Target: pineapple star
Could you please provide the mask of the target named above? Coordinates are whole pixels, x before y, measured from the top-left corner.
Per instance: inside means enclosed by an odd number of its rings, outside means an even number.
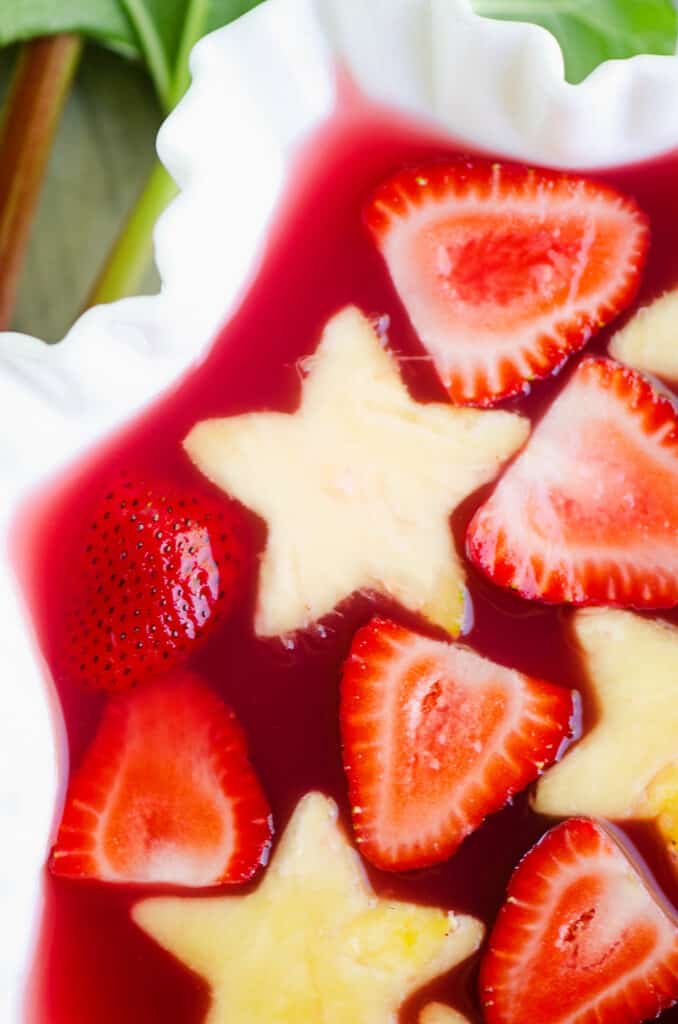
[[[197,424],[183,443],[192,461],[210,479],[265,520],[269,534],[261,568],[255,626],[259,636],[274,636],[303,629],[324,616],[355,591],[368,590],[388,596],[456,636],[462,626],[465,597],[464,576],[450,530],[449,515],[462,500],[496,475],[503,463],[525,442],[529,429],[527,421],[511,413],[414,402],[403,383],[396,360],[385,351],[366,317],[351,306],[328,322],[303,384],[300,406],[293,415],[271,412],[204,421]]]
[[[441,910],[380,899],[371,890],[359,858],[338,826],[336,804],[316,792],[302,798],[283,836],[274,859],[258,888],[248,895],[213,898],[155,898],[138,903],[133,910],[134,921],[167,950],[210,983],[212,1000],[205,1024],[317,1024],[395,1024],[399,1006],[414,991],[477,951],[484,929],[474,918],[454,915]]]
[[[645,373],[653,374],[674,382],[678,382],[678,348],[675,325],[678,314],[678,289],[664,294],[649,305],[641,308],[613,338],[610,347],[610,354],[615,358]]]
[[[545,773],[536,790],[535,807],[538,812],[557,816],[586,815],[615,819],[660,817],[664,801],[678,793],[678,772],[670,767],[678,764],[678,629],[658,620],[653,621],[622,610],[590,609],[575,614],[574,630],[597,708],[596,724],[556,765]]]
[[[418,1024],[470,1024],[467,1018],[458,1011],[440,1003],[430,1003],[422,1011],[420,1015]]]

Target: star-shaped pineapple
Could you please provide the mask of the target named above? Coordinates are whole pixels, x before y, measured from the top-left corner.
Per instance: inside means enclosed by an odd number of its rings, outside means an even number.
[[[420,906],[378,899],[370,888],[359,859],[339,827],[334,802],[314,792],[301,800],[282,838],[273,860],[257,890],[247,895],[210,898],[154,898],[135,905],[133,919],[162,946],[210,983],[212,1000],[205,1024],[290,1024],[296,1022],[334,1024],[388,1024],[396,1021],[398,1008],[412,992],[471,955],[480,944],[484,927],[475,919]]]
[[[419,1017],[419,1024],[470,1024],[467,1018],[458,1011],[441,1003],[430,1003],[422,1011]]]
[[[504,462],[522,446],[530,430],[527,421],[511,413],[457,408],[444,404],[414,402],[402,380],[396,360],[386,352],[368,320],[353,306],[336,315],[326,327],[303,386],[300,406],[295,414],[257,413],[200,422],[189,434],[184,445],[191,459],[206,476],[265,520],[269,535],[260,574],[256,627],[259,635],[272,636],[296,631],[323,617],[345,598],[361,589],[389,596],[456,636],[463,621],[465,593],[464,576],[451,534],[449,515],[464,498],[495,476]]]
[[[670,841],[670,827],[678,833],[678,629],[663,622],[644,618],[629,612],[602,608],[579,611],[574,618],[574,630],[596,706],[596,721],[591,730],[539,781],[534,804],[538,812],[560,816],[587,815],[619,820],[630,818],[656,819]]]
[[[678,337],[676,331],[676,320],[678,316],[678,289],[664,294],[649,305],[641,308],[614,337],[610,346],[610,354],[616,358],[643,372],[664,377],[674,383],[678,382]]]

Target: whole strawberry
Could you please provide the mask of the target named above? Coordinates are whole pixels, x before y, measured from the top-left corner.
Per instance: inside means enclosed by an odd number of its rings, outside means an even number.
[[[211,497],[183,492],[163,482],[143,483],[129,476],[107,492],[93,510],[68,586],[63,656],[59,669],[71,680],[93,690],[119,691],[131,688],[185,661],[203,638],[231,611],[241,579],[244,543],[234,515],[226,503]]]

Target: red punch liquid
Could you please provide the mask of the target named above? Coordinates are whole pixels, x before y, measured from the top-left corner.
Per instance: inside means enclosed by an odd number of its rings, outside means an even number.
[[[19,569],[47,663],[52,663],[63,622],[63,536],[73,537],[86,519],[88,506],[121,468],[149,478],[160,473],[187,487],[205,484],[182,452],[181,441],[197,420],[258,410],[294,411],[300,393],[299,359],[314,351],[326,320],[348,303],[356,304],[368,314],[390,316],[390,348],[406,357],[422,354],[379,255],[363,227],[360,207],[377,182],[404,165],[446,157],[464,149],[382,111],[352,102],[339,111],[300,152],[258,274],[242,304],[217,337],[209,357],[150,410],[62,482],[32,503],[33,526]],[[315,788],[333,795],[346,815],[347,801],[340,756],[337,709],[340,669],[355,630],[377,611],[403,616],[377,599],[353,598],[328,619],[326,637],[312,631],[287,650],[281,642],[257,640],[251,626],[256,581],[253,569],[249,599],[200,651],[191,663],[235,709],[248,735],[252,759],[267,789],[279,836],[299,797]],[[57,880],[46,874],[44,914],[28,1000],[27,1020],[35,1024],[200,1024],[210,1000],[204,983],[177,964],[129,921],[129,907],[150,890]],[[550,823],[533,815],[524,796],[471,837],[448,863],[407,877],[369,872],[379,893],[473,913],[491,926],[513,868]],[[485,656],[586,693],[586,685],[567,635],[568,611],[527,603],[492,586],[467,567],[475,619],[466,641]],[[678,155],[599,176],[636,197],[652,220],[653,243],[640,298],[643,303],[678,283]],[[65,721],[71,764],[77,764],[96,727],[105,698],[86,694],[59,680],[48,684],[56,690]],[[475,990],[477,963],[472,961],[413,997],[400,1015],[403,1024],[415,1024],[420,1008],[433,998],[455,1005],[480,1024],[482,1018]],[[676,902],[676,884],[649,827],[634,823],[630,832],[658,882]],[[427,361],[415,358],[402,363],[406,382],[419,400],[446,399]],[[569,377],[567,372],[534,386],[532,394],[508,405],[535,419]],[[465,503],[452,520],[461,552],[465,526],[487,489]],[[252,518],[255,543],[263,547],[266,530]],[[608,330],[590,348],[604,353],[609,337]],[[678,1024],[678,1009],[662,1016],[662,1024]],[[584,729],[596,714],[587,706]]]

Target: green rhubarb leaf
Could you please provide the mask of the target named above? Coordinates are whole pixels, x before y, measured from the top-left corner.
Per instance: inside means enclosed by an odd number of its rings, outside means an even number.
[[[38,37],[66,33],[77,33],[132,55],[141,56],[136,34],[119,0],[3,0],[0,4],[0,47]]]
[[[207,30],[211,31],[227,24],[241,16],[260,4],[263,0],[210,0],[208,17],[207,22]]]
[[[75,31],[133,56],[145,58],[164,109],[179,98],[187,83],[186,60],[191,47],[202,34],[223,26],[256,6],[262,0],[5,0],[0,3],[0,46],[45,35]],[[491,18],[538,23],[556,35],[564,52],[568,80],[580,81],[603,60],[628,57],[641,53],[673,54],[678,33],[678,14],[671,0],[472,0],[475,11]]]
[[[191,49],[204,34],[231,22],[258,4],[261,0],[118,0],[131,22],[163,108],[168,112],[174,107],[189,85],[189,58]]]
[[[175,66],[182,33],[183,24],[187,10],[194,6],[194,0],[118,0],[133,27],[146,64],[153,81],[162,107],[168,113],[173,107],[173,91],[176,72]]]
[[[143,59],[151,76],[162,107],[168,113],[183,94],[188,84],[188,57],[193,46],[203,34],[228,24],[258,4],[262,0],[0,0],[0,47],[38,37],[66,33],[78,33],[130,56]]]
[[[609,59],[627,58],[644,53],[669,55],[675,52],[678,35],[678,13],[671,0],[472,0],[474,11],[490,18],[536,23],[550,31],[558,40],[563,51],[567,77],[570,82],[580,82],[601,63]]]
[[[169,112],[184,94],[190,82],[189,59],[191,48],[205,33],[226,25],[257,5],[262,0],[121,0],[133,25],[162,106]],[[152,231],[156,219],[176,192],[167,174],[158,166],[125,225],[89,297],[88,304],[112,301],[135,291],[143,277],[151,250]]]

